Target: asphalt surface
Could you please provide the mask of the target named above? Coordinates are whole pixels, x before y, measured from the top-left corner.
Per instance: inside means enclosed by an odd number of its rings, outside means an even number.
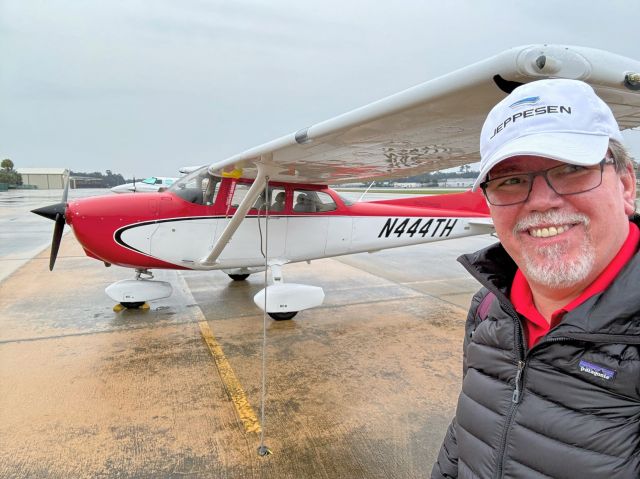
[[[0,225],[1,229],[0,280],[0,478],[66,477],[367,478],[410,478],[427,476],[454,410],[461,381],[461,348],[466,306],[477,285],[455,260],[459,254],[481,248],[496,240],[488,237],[476,237],[285,266],[285,280],[324,287],[326,298],[322,307],[300,313],[293,320],[277,322],[264,317],[251,298],[264,286],[264,274],[254,274],[246,281],[234,282],[221,272],[190,272],[158,271],[156,276],[175,285],[172,297],[151,304],[151,309],[116,312],[103,289],[114,281],[134,277],[129,269],[105,266],[85,256],[71,233],[64,237],[54,272],[48,272],[48,243],[54,223],[27,213],[29,209],[58,201],[60,192],[9,198],[0,193]],[[262,387],[263,330],[266,334],[264,391]],[[256,449],[263,443],[274,453],[260,458]]]

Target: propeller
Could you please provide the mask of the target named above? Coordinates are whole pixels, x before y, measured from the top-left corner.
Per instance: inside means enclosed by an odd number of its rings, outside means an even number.
[[[49,270],[52,271],[56,260],[60,245],[65,222],[66,222],[65,213],[67,202],[69,186],[69,177],[67,174],[66,181],[61,203],[59,203],[32,210],[31,212],[52,220],[55,221],[54,229],[51,248],[49,266]]]

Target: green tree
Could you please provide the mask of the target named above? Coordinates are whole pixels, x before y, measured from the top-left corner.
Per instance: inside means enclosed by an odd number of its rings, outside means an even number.
[[[0,164],[0,183],[5,183],[13,185],[18,185],[22,184],[22,178],[20,174],[14,170],[13,171],[14,163],[9,159],[4,159]]]
[[[106,170],[105,174],[98,172],[83,172],[71,171],[71,175],[77,177],[95,178],[101,180],[98,182],[92,182],[88,184],[84,184],[82,178],[78,178],[76,181],[79,187],[97,187],[108,188],[126,183],[123,177],[120,173],[115,173],[111,170]]]

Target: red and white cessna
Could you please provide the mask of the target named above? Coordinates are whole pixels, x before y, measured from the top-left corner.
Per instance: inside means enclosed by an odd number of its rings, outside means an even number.
[[[577,78],[591,83],[600,95],[611,106],[622,129],[640,125],[640,62],[598,50],[572,47],[539,45],[517,48],[332,119],[298,131],[226,159],[198,169],[183,177],[166,191],[144,195],[129,194],[88,198],[66,202],[66,190],[61,203],[33,211],[56,221],[50,263],[53,268],[65,222],[70,225],[87,255],[103,262],[136,269],[136,279],[120,281],[105,289],[111,298],[127,307],[136,307],[148,301],[171,295],[171,284],[153,280],[149,270],[159,268],[225,271],[233,280],[244,280],[249,274],[271,268],[273,283],[255,296],[254,301],[275,319],[290,319],[296,312],[322,304],[324,294],[321,288],[283,282],[281,269],[284,264],[359,252],[370,251],[486,233],[491,230],[486,204],[481,194],[468,192],[459,194],[351,203],[326,185],[380,178],[403,177],[474,162],[478,157],[477,149],[480,126],[489,109],[519,84],[547,77]]]

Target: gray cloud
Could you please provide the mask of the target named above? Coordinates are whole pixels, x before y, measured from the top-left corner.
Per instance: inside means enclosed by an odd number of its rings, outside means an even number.
[[[441,2],[405,1],[390,3],[328,1],[315,3],[284,1],[269,2],[184,0],[87,2],[4,0],[0,5],[0,156],[12,158],[18,166],[67,166],[77,170],[113,170],[129,175],[175,175],[180,165],[205,163],[228,156],[302,127],[318,122],[518,45],[549,42],[595,47],[640,59],[635,34],[640,5],[610,1],[605,8],[597,1],[463,1]],[[626,134],[636,156],[640,158],[640,132]]]

